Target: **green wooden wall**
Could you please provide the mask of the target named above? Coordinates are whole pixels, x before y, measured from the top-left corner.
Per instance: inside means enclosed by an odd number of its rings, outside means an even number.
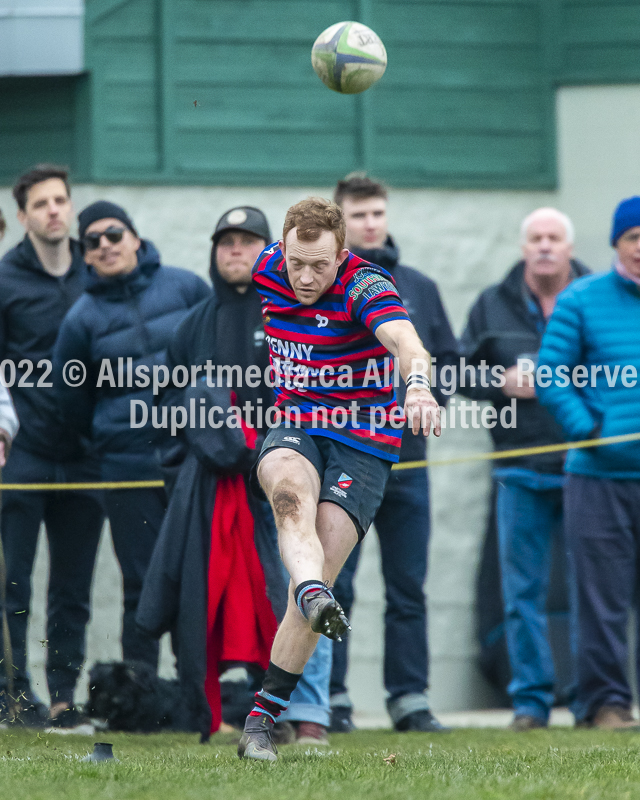
[[[397,185],[434,185],[545,186],[554,181],[551,75],[544,46],[544,14],[539,0],[401,0],[338,2],[325,0],[131,0],[109,4],[94,0],[87,7],[87,59],[93,82],[93,146],[95,175],[102,180],[157,180],[204,183],[263,184],[330,183],[354,168],[365,168]],[[310,68],[310,46],[317,34],[330,24],[346,17],[369,23],[382,37],[388,50],[390,67],[379,85],[359,97],[341,96],[325,88]]]
[[[45,156],[72,165],[76,178],[104,182],[271,185],[329,184],[352,169],[366,169],[396,186],[543,188],[556,184],[554,94],[557,85],[640,82],[640,0],[249,0],[86,0],[86,79],[38,79],[27,91],[10,80],[0,80],[0,179]],[[381,82],[361,96],[342,96],[328,90],[311,71],[310,46],[320,30],[341,19],[357,19],[374,28],[388,47],[389,67]]]
[[[87,145],[89,136],[85,123],[87,116],[85,110],[88,104],[86,76],[73,77],[58,76],[54,77],[17,77],[0,79],[0,181],[11,182],[18,173],[38,162],[53,162],[72,165],[76,173],[88,174],[89,169]]]

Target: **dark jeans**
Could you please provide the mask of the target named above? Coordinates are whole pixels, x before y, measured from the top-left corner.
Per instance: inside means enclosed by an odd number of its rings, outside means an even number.
[[[640,574],[640,480],[606,480],[570,474],[565,489],[565,522],[569,543],[574,555],[577,576],[579,632],[578,639],[578,700],[577,719],[590,720],[602,705],[614,705],[631,708],[632,696],[627,673],[628,659],[627,628],[630,610],[637,601],[637,587]],[[640,639],[636,634],[636,670],[640,673],[639,645]]]
[[[427,571],[427,555],[430,527],[428,477],[425,469],[391,472],[383,501],[375,518],[375,526],[380,542],[382,571],[386,590],[384,668],[384,684],[389,696],[388,705],[394,722],[410,711],[428,707],[424,693],[428,684],[427,618],[424,588]],[[353,582],[360,553],[359,544],[349,556],[335,584],[334,594],[349,616],[354,600]],[[334,642],[333,664],[330,690],[333,698],[347,693],[345,682],[348,664],[348,637],[343,637],[343,642]],[[398,713],[394,713],[394,702],[411,695],[413,703],[398,705]]]
[[[166,494],[163,488],[111,490],[105,493],[105,503],[110,523],[113,544],[123,577],[124,608],[122,630],[122,650],[124,659],[142,661],[157,669],[159,653],[159,642],[139,629],[135,622],[135,616],[145,576],[164,516],[167,504]]]
[[[62,492],[7,491],[3,493],[2,524],[2,537],[7,565],[7,608],[14,663],[15,688],[19,692],[29,692],[29,678],[27,670],[27,632],[31,595],[31,578],[40,524],[45,521],[50,559],[48,599],[46,672],[52,702],[72,702],[75,685],[85,656],[85,631],[90,615],[90,593],[93,569],[104,517],[99,492]],[[88,463],[59,463],[46,460],[18,447],[14,447],[3,473],[4,483],[33,483],[94,481],[99,479],[99,472]],[[4,688],[5,675],[2,669],[0,676],[0,688]]]

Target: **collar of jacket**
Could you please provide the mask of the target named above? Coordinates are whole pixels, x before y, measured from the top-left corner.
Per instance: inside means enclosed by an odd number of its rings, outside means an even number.
[[[69,242],[72,258],[71,266],[67,272],[61,276],[54,276],[47,272],[44,268],[33,245],[29,236],[25,236],[15,249],[15,256],[12,262],[18,267],[30,270],[47,276],[57,280],[60,278],[64,279],[71,274],[81,270],[85,267],[82,250],[80,242],[74,239],[70,238]]]
[[[366,249],[352,248],[351,252],[364,260],[377,265],[388,271],[392,272],[394,268],[399,262],[399,249],[389,234],[383,246],[379,248]]]
[[[113,277],[101,277],[89,266],[89,283],[86,290],[92,294],[101,296],[107,299],[116,301],[121,300],[144,291],[150,284],[161,265],[159,253],[151,242],[147,240],[141,240],[141,245],[138,251],[138,264],[132,272],[122,275],[117,275]]]
[[[503,280],[499,285],[499,289],[509,295],[512,301],[525,305],[524,279],[525,261],[520,259],[512,268]],[[572,276],[571,280],[590,274],[591,270],[581,262],[573,258],[571,261],[572,272]]]
[[[640,295],[640,284],[623,274],[618,269],[615,261],[612,270],[615,279],[628,291],[635,295]]]

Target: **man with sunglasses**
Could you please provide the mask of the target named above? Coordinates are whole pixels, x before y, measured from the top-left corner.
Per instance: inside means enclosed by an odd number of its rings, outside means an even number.
[[[78,216],[79,232],[89,273],[87,289],[63,321],[54,352],[54,375],[62,376],[63,365],[71,361],[83,363],[87,375],[81,385],[73,386],[56,377],[61,416],[67,431],[90,442],[100,460],[103,481],[154,481],[162,478],[156,456],[157,436],[162,432],[151,425],[153,398],[152,387],[141,376],[166,363],[166,350],[173,333],[192,307],[211,293],[206,283],[191,271],[161,265],[158,251],[150,241],[140,238],[126,210],[113,203],[99,200],[86,208]],[[163,488],[136,488],[107,491],[104,498],[115,551],[123,575],[124,603],[122,646],[124,659],[143,661],[156,669],[158,658],[158,643],[135,625],[135,615],[146,571],[165,511],[167,498]],[[147,405],[147,425],[132,425],[133,400]]]
[[[57,419],[51,371],[53,345],[65,314],[85,289],[86,275],[80,244],[68,236],[73,212],[66,170],[52,165],[39,165],[19,177],[12,191],[18,206],[18,219],[27,232],[23,240],[0,260],[0,360],[3,364],[3,378],[10,387],[21,425],[2,476],[6,483],[84,482],[98,479],[97,462],[87,457],[78,441],[71,438]],[[15,694],[18,698],[18,723],[42,726],[50,715],[50,725],[72,727],[78,719],[72,707],[75,685],[85,656],[85,627],[89,619],[92,570],[104,516],[98,492],[3,491],[2,535],[7,567],[7,612],[13,653]],[[27,664],[27,631],[30,607],[32,573],[41,521],[45,524],[50,560],[46,641],[46,671],[51,704],[49,712],[31,690]],[[0,673],[0,723],[7,716],[8,706],[3,669]]]

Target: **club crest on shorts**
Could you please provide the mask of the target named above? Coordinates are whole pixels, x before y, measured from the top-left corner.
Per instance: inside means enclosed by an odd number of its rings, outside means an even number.
[[[345,473],[343,472],[340,476],[338,480],[338,486],[343,489],[346,489],[350,487],[353,479]]]

